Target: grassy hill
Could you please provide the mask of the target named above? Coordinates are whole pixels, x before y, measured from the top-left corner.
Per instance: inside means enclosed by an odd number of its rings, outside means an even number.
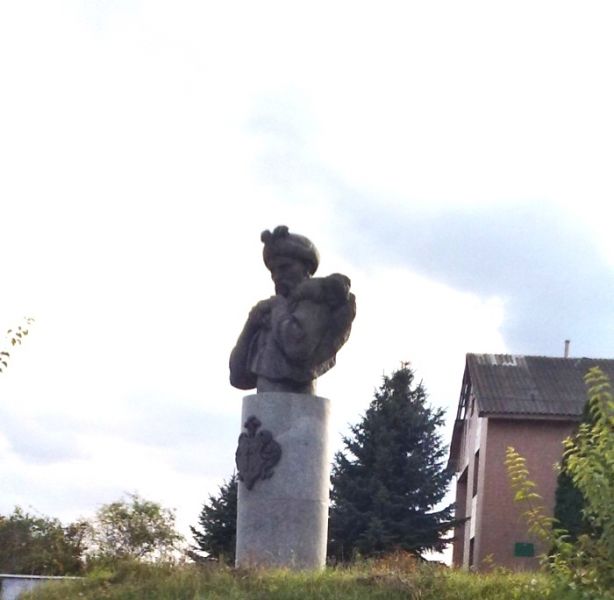
[[[214,565],[159,565],[123,564],[111,569],[97,569],[82,581],[47,585],[23,596],[23,600],[92,600],[96,599],[115,600],[291,600],[315,599],[322,600],[474,600],[576,600],[572,591],[555,590],[551,579],[542,574],[527,573],[523,574],[495,573],[480,575],[463,572],[429,564],[417,564],[408,557],[393,557],[385,560],[367,562],[347,568],[331,568],[315,573],[299,573],[277,570],[245,571]]]

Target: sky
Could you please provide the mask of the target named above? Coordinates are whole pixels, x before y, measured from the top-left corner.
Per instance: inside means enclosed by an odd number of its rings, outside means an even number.
[[[284,224],[313,240],[321,253],[320,276],[339,271],[350,276],[358,308],[350,340],[338,355],[337,366],[318,381],[318,393],[332,400],[331,448],[341,449],[341,438],[364,413],[383,377],[409,360],[432,405],[448,410],[443,437],[449,441],[467,352],[562,356],[565,339],[571,339],[571,356],[613,357],[614,219],[614,79],[614,8],[610,2],[339,2],[60,1],[1,0],[0,5],[0,254],[2,260],[1,331],[18,326],[26,315],[36,320],[0,378],[0,515],[18,506],[67,521],[92,515],[101,505],[133,491],[176,510],[179,528],[186,534],[207,498],[233,472],[242,393],[229,385],[227,359],[251,306],[274,292],[261,257],[260,231]]]

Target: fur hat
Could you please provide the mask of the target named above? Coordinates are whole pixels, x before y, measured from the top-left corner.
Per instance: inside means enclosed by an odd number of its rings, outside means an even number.
[[[275,257],[288,257],[297,259],[303,261],[308,265],[310,274],[313,275],[317,269],[319,264],[319,254],[313,243],[306,237],[296,234],[289,233],[288,227],[284,225],[280,225],[275,228],[272,233],[268,230],[263,231],[261,235],[261,241],[264,243],[263,254],[264,263],[270,271],[270,261]]]

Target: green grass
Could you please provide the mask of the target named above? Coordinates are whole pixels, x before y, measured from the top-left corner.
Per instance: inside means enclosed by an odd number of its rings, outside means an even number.
[[[334,600],[471,600],[576,600],[571,591],[554,590],[552,581],[543,574],[526,574],[498,573],[478,575],[430,565],[418,565],[410,560],[388,560],[367,562],[347,568],[331,568],[315,573],[300,573],[281,570],[238,570],[212,565],[182,565],[178,566],[131,564],[120,565],[112,570],[97,570],[81,581],[48,584],[24,596],[22,600],[99,600],[235,600],[298,600],[311,599]]]

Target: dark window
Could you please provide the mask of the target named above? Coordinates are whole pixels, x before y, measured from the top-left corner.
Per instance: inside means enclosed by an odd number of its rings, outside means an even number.
[[[475,457],[473,471],[473,490],[472,495],[475,496],[477,495],[478,487],[479,460],[479,450],[475,453]]]
[[[469,566],[470,568],[474,566],[474,544],[475,538],[470,539],[469,550]]]

